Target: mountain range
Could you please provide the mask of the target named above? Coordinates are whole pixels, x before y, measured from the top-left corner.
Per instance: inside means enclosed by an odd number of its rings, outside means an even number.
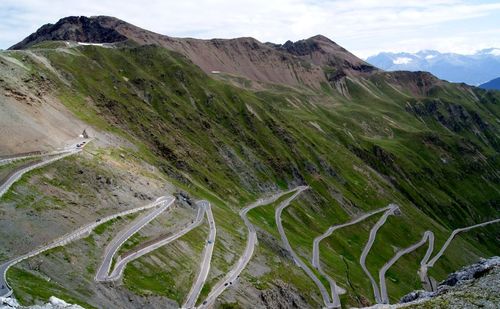
[[[498,78],[496,78],[490,81],[480,85],[479,87],[485,89],[496,90],[500,90],[500,77]]]
[[[452,82],[463,82],[472,85],[479,85],[489,81],[500,76],[500,48],[491,48],[478,51],[470,55],[465,55],[454,53],[442,53],[432,50],[426,50],[415,53],[403,53],[383,52],[367,58],[367,62],[382,69],[390,71],[404,70],[415,71],[426,71],[430,72],[439,78]]]
[[[0,270],[2,274],[0,296],[13,295],[21,305],[43,304],[53,297],[87,308],[274,308],[363,307],[378,303],[395,303],[414,289],[433,290],[448,274],[483,257],[500,255],[499,212],[500,93],[464,84],[449,83],[427,72],[385,71],[360,59],[322,34],[294,42],[264,43],[252,38],[212,39],[177,38],[155,33],[110,16],[71,16],[41,28],[0,55]]]

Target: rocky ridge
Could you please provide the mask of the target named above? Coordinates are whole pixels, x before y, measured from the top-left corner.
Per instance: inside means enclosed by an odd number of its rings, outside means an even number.
[[[422,290],[414,291],[402,297],[399,304],[389,305],[376,305],[368,308],[386,309],[405,308],[497,308],[500,304],[500,287],[498,283],[500,279],[500,257],[496,256],[488,259],[480,259],[478,262],[465,267],[451,274],[444,280],[440,282],[435,292],[429,292]]]

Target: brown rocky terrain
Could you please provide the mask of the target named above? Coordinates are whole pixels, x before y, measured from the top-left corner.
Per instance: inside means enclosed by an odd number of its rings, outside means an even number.
[[[68,41],[102,43],[115,43],[129,40],[141,45],[156,44],[183,54],[207,73],[215,71],[240,76],[253,81],[264,83],[283,84],[293,86],[305,85],[319,88],[321,82],[327,82],[323,69],[327,67],[341,68],[343,72],[336,72],[342,76],[355,74],[361,72],[372,72],[376,69],[327,38],[319,35],[293,43],[289,41],[282,45],[268,43],[264,44],[253,38],[247,37],[232,39],[218,39],[204,40],[188,38],[175,38],[145,30],[118,19],[106,16],[88,17],[83,16],[63,18],[55,24],[48,24],[9,49],[23,49],[43,41]]]

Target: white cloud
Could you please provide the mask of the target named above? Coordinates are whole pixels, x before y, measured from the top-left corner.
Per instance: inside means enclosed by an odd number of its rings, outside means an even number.
[[[365,0],[342,1],[338,0],[214,0],[184,1],[162,0],[140,1],[94,0],[78,1],[56,0],[1,0],[0,5],[0,47],[6,47],[20,40],[43,24],[49,22],[53,23],[62,17],[70,15],[108,15],[115,16],[147,29],[173,36],[189,36],[201,38],[251,36],[263,41],[281,42],[306,38],[319,33],[324,34],[340,44],[362,56],[393,48],[399,50],[438,49],[444,44],[449,44],[448,48],[453,49],[453,43],[458,42],[463,47],[470,40],[467,48],[475,48],[479,41],[488,47],[495,46],[500,40],[490,36],[480,36],[476,33],[486,29],[480,27],[449,30],[449,24],[479,19],[495,20],[500,10],[500,3],[458,0],[387,0],[383,1]],[[438,37],[445,38],[445,42],[435,45],[429,43],[439,43]],[[500,29],[500,22],[496,20],[496,29]],[[463,34],[461,30],[469,30],[469,35]]]
[[[401,64],[405,65],[410,63],[412,60],[411,58],[405,57],[397,57],[397,58],[393,60],[393,63],[397,65],[401,65]]]
[[[495,56],[500,56],[500,49],[493,49],[490,51],[490,55],[491,54]]]

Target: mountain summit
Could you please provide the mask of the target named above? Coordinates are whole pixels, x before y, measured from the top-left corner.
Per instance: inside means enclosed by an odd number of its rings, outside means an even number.
[[[55,24],[49,24],[45,25],[22,41],[14,45],[9,49],[25,49],[43,41],[71,41],[89,43],[115,43],[128,41],[141,45],[155,44],[183,54],[207,73],[215,71],[239,76],[258,82],[284,84],[294,86],[304,84],[318,88],[322,82],[327,82],[324,72],[324,68],[335,68],[341,76],[347,76],[374,71],[377,69],[368,64],[324,36],[318,35],[296,42],[289,41],[283,44],[262,43],[255,39],[246,37],[231,39],[217,39],[205,40],[189,38],[176,38],[152,32],[133,25],[113,17],[103,16],[87,17],[83,16],[77,17],[72,16],[61,19]]]

